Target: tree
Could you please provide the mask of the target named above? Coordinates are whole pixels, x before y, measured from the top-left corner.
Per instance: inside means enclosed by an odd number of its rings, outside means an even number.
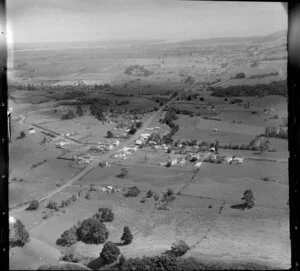
[[[39,201],[34,199],[32,200],[31,200],[27,209],[30,210],[35,210],[39,208]]]
[[[59,210],[58,204],[55,202],[51,200],[50,202],[49,200],[49,202],[46,207],[46,208],[53,209],[57,211]]]
[[[134,197],[139,196],[137,195],[141,192],[140,191],[137,186],[131,186],[133,187],[129,187],[127,193],[124,194],[125,197]]]
[[[79,104],[77,107],[76,114],[80,116],[83,116],[84,113],[81,106]]]
[[[130,244],[132,242],[133,238],[133,236],[128,226],[125,226],[123,230],[123,236],[122,234],[121,239],[125,245]]]
[[[215,152],[218,153],[219,147],[219,142],[217,139],[215,142]]]
[[[74,112],[72,110],[68,110],[68,112],[61,116],[61,120],[73,119],[75,116]]]
[[[128,133],[132,135],[136,133],[137,129],[134,127],[132,127],[129,131]]]
[[[118,178],[122,178],[127,176],[128,172],[129,171],[125,168],[122,168],[121,171],[121,173],[117,175]]]
[[[237,73],[235,77],[237,79],[244,78],[247,76],[242,72],[238,73]]]
[[[114,135],[111,131],[107,131],[107,138],[112,138]]]
[[[93,219],[94,218],[101,222],[112,222],[114,219],[114,215],[111,209],[109,208],[99,208],[97,213],[93,215]]]
[[[88,244],[97,244],[104,243],[107,239],[109,235],[109,233],[105,225],[101,221],[97,220],[94,218],[90,218],[85,220],[84,220],[81,225],[77,230],[78,239]]]
[[[15,223],[12,226],[12,227],[9,232],[9,242],[11,247],[19,246],[22,247],[28,242],[29,242],[29,234],[24,225],[18,218]]]
[[[74,224],[74,226],[67,230],[63,232],[60,238],[58,240],[57,238],[56,244],[62,246],[70,246],[74,244],[78,241],[77,230],[78,229]]]
[[[253,208],[255,204],[254,203],[255,198],[254,197],[252,190],[247,190],[244,192],[244,196],[242,197],[243,205],[244,207],[248,209]]]
[[[171,250],[170,252],[173,256],[178,257],[183,256],[190,248],[184,241],[180,240],[179,241],[172,244]]]
[[[104,260],[106,264],[110,264],[116,261],[118,257],[120,254],[120,250],[115,243],[109,241],[105,243],[102,250],[100,254],[100,257]]]
[[[148,198],[151,198],[153,194],[154,194],[152,190],[148,190],[146,194],[147,199]]]

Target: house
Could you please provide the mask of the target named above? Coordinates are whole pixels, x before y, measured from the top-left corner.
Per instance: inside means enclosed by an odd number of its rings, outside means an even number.
[[[201,167],[202,163],[203,162],[197,162],[194,166],[194,168],[198,168],[197,169]]]
[[[148,133],[144,133],[140,135],[142,136],[140,137],[144,137],[147,138],[151,135]]]
[[[215,147],[211,147],[209,151],[211,152],[215,152]]]
[[[136,142],[136,145],[142,145],[142,141],[140,140],[136,140],[135,144]]]
[[[229,157],[225,157],[225,159],[224,159],[228,165],[229,164],[230,164],[232,160],[232,157],[228,156]]]
[[[32,128],[29,129],[29,134],[35,134],[37,132]]]

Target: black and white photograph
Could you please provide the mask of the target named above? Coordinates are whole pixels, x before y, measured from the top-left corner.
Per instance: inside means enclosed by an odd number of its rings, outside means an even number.
[[[153,270],[158,271],[197,270],[279,270],[291,268],[291,248],[289,194],[288,101],[287,65],[288,61],[288,4],[280,2],[137,0],[6,0],[6,23],[8,100],[7,120],[9,159],[8,185],[9,211],[9,270],[100,270],[123,271]]]

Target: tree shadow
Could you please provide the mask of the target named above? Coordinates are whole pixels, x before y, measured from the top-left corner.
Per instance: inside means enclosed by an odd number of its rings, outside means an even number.
[[[88,263],[87,267],[93,270],[98,270],[98,269],[103,267],[104,265],[105,267],[105,263],[104,259],[103,259],[100,257],[97,258]]]
[[[230,206],[230,208],[234,209],[238,209],[243,210],[247,209],[247,205],[243,203],[244,204],[238,204]]]

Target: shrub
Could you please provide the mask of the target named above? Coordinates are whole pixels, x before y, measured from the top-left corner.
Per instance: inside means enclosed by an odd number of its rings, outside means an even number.
[[[112,138],[114,135],[111,131],[107,131],[107,138]]]
[[[171,251],[170,251],[172,255],[176,256],[174,257],[179,257],[184,255],[190,248],[184,241],[181,240],[172,244]]]
[[[132,135],[136,133],[137,129],[134,127],[132,127],[129,131],[128,133]]]
[[[30,210],[35,210],[39,208],[39,201],[34,199],[32,200],[31,200],[27,209]]]
[[[245,78],[247,76],[242,72],[238,73],[237,73],[235,77],[235,79]]]
[[[97,244],[104,243],[107,239],[109,235],[109,233],[105,225],[101,222],[93,218],[90,218],[83,221],[80,226],[77,230],[77,233],[78,239],[88,244]]]
[[[253,86],[245,85],[233,86],[225,87],[227,88],[219,87],[213,88],[212,91],[213,91],[212,96],[224,97],[241,96],[247,96],[251,97],[255,96],[276,95],[281,95],[285,97],[287,97],[287,81],[285,80],[281,80],[283,81],[279,81],[273,82],[269,84],[261,84]]]
[[[200,97],[200,101],[204,101],[204,97]]]
[[[17,246],[22,247],[28,242],[29,242],[29,234],[24,225],[18,218],[15,223],[13,225],[9,232],[9,243],[11,247],[13,247]]]
[[[63,200],[61,203],[60,207],[64,208],[65,207],[69,205],[73,202],[77,200],[77,197],[74,193],[71,197],[66,200]]]
[[[83,116],[84,113],[81,106],[79,104],[77,107],[76,114],[80,116]]]
[[[21,139],[25,137],[26,137],[26,135],[24,131],[21,131],[20,134],[16,139],[16,140]]]
[[[97,191],[97,190],[94,185],[95,184],[90,184],[89,192]]]
[[[137,186],[131,186],[133,187],[129,187],[128,190],[124,195],[126,197],[135,197],[139,195],[140,191]]]
[[[96,214],[94,214],[92,218],[94,218],[99,221],[102,222],[112,222],[114,219],[114,215],[111,209],[109,208],[99,208]]]
[[[159,198],[159,195],[155,193],[154,193],[153,197],[156,202]]]
[[[68,111],[68,112],[61,116],[61,120],[73,119],[75,116],[74,112],[71,110]]]
[[[244,193],[244,195],[242,199],[242,201],[244,201],[243,205],[248,209],[253,208],[255,204],[254,203],[255,198],[254,197],[252,190],[246,190]]]
[[[151,198],[153,195],[154,194],[152,190],[148,190],[146,194],[146,198]]]
[[[122,168],[121,171],[122,172],[117,175],[118,178],[123,178],[127,176],[128,172],[129,171],[125,168]]]
[[[46,207],[46,208],[51,209],[53,209],[57,211],[59,210],[58,204],[57,203],[53,201],[49,201]]]
[[[104,260],[106,264],[110,264],[116,261],[118,257],[120,254],[120,250],[115,243],[109,241],[105,243],[102,250],[100,254],[100,257]]]
[[[81,259],[80,255],[71,251],[68,251],[59,259],[63,261],[77,263],[81,261]]]
[[[270,179],[269,177],[264,177],[260,179],[262,179],[262,180],[267,182],[271,180]]]
[[[174,200],[175,200],[174,192],[173,190],[169,188],[166,193],[164,193],[162,201],[168,203]]]
[[[259,112],[255,110],[253,110],[252,112],[251,110],[251,114],[257,114]]]
[[[123,230],[123,235],[122,233],[121,239],[125,245],[130,244],[132,242],[133,238],[133,236],[128,226],[125,226]]]
[[[63,232],[63,233],[59,239],[57,239],[56,244],[62,246],[70,246],[76,243],[78,240],[77,230],[78,230],[77,226],[74,225],[74,226],[67,230]]]

